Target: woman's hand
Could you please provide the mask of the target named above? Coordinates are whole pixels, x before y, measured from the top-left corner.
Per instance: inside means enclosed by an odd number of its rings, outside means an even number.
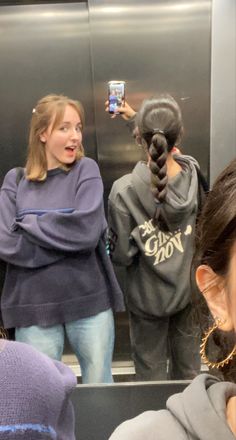
[[[115,118],[116,116],[120,114],[124,120],[128,120],[132,118],[136,113],[132,107],[125,101],[124,105],[117,107],[117,112],[113,114],[111,114],[111,118]],[[109,103],[108,99],[105,103],[105,111],[108,112],[109,112]]]

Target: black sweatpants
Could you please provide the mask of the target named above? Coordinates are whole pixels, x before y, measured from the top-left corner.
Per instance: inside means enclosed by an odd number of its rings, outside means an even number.
[[[136,372],[136,380],[189,380],[194,378],[200,371],[201,362],[199,353],[200,339],[200,333],[198,328],[193,324],[193,320],[191,312],[192,306],[189,304],[185,309],[169,317],[160,318],[156,317],[145,317],[139,316],[129,311],[131,348]]]

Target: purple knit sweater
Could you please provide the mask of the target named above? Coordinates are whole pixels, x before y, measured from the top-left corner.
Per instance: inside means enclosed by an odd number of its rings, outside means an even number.
[[[0,340],[0,440],[75,440],[74,429],[74,414],[72,404],[69,399],[71,392],[76,385],[76,378],[70,369],[60,362],[52,360],[29,345],[23,343]]]
[[[111,307],[115,310],[123,310],[123,298],[107,253],[104,236],[106,229],[103,201],[103,186],[97,163],[90,158],[81,158],[68,173],[58,168],[48,172],[47,179],[43,182],[32,182],[23,178],[17,188],[16,181],[16,169],[10,170],[5,177],[0,194],[0,257],[9,263],[3,293],[1,308],[5,327],[23,327],[33,325],[46,326],[63,323],[94,315]]]

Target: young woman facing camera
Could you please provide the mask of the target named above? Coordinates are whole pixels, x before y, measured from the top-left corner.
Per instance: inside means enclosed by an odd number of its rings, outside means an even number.
[[[167,409],[160,411],[149,411],[123,424],[111,435],[110,440],[143,440],[147,438],[162,440],[173,439],[180,440],[235,440],[236,436],[236,271],[236,159],[221,173],[216,181],[208,197],[198,224],[196,257],[195,258],[196,279],[199,289],[196,293],[195,300],[199,319],[204,332],[201,348],[202,357],[209,367],[209,373],[220,371],[222,378],[217,378],[211,374],[200,374],[182,393],[170,397],[167,402]]]
[[[58,361],[62,357],[65,331],[81,366],[83,382],[112,382],[111,365],[114,340],[113,310],[119,310],[123,308],[122,294],[116,280],[106,249],[105,237],[106,233],[106,223],[103,204],[103,185],[97,164],[91,159],[84,157],[82,142],[82,132],[84,124],[84,112],[81,103],[60,95],[49,95],[40,100],[33,111],[30,129],[28,155],[24,175],[17,185],[17,170],[13,169],[8,172],[2,185],[0,203],[0,255],[8,264],[1,306],[5,328],[16,327],[16,340],[29,343]]]

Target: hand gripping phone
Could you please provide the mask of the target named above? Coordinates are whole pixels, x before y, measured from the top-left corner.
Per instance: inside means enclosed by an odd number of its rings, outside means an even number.
[[[109,81],[108,84],[108,93],[109,109],[109,113],[112,114],[119,114],[119,111],[117,110],[120,106],[124,106],[125,102],[125,81]]]

